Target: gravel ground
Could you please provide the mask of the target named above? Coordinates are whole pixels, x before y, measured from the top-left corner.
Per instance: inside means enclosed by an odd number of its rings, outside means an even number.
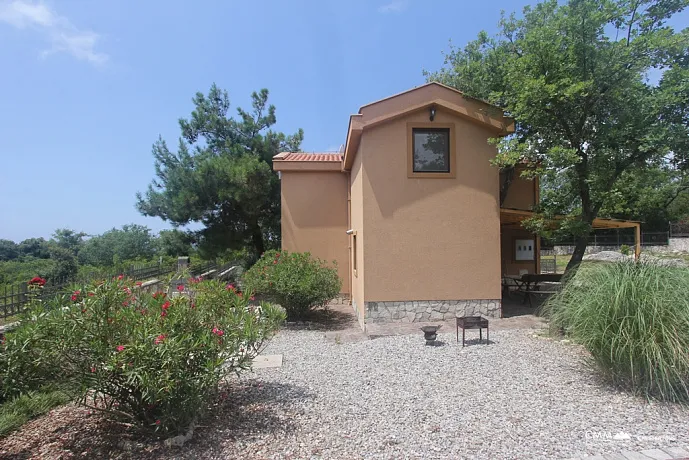
[[[678,406],[652,403],[606,387],[581,363],[586,354],[576,345],[534,337],[531,330],[502,330],[491,333],[491,346],[471,342],[465,349],[454,342],[454,334],[438,334],[445,346],[424,347],[422,333],[340,344],[325,339],[323,332],[285,330],[272,340],[265,354],[284,354],[283,368],[260,369],[234,383],[190,443],[181,448],[166,449],[137,440],[133,435],[107,428],[111,444],[103,443],[84,434],[92,426],[102,426],[93,416],[80,423],[61,420],[52,432],[44,426],[51,421],[51,415],[28,424],[36,446],[64,438],[68,429],[74,438],[73,444],[50,451],[24,447],[16,458],[55,458],[67,449],[77,457],[144,458],[348,459],[447,458],[508,459],[544,458],[553,459],[689,444],[689,410]],[[12,445],[22,445],[23,430],[5,440],[9,448],[0,454],[18,455]],[[620,431],[630,435],[629,439],[615,440],[611,438]]]
[[[283,331],[270,345],[265,354],[284,354],[283,368],[256,370],[253,391],[261,391],[267,417],[257,419],[265,423],[254,431],[248,429],[241,438],[223,440],[222,431],[213,434],[216,444],[212,451],[219,458],[439,458],[521,459],[526,458],[562,459],[576,456],[688,444],[689,440],[689,411],[678,406],[653,403],[605,387],[582,363],[585,353],[575,345],[533,337],[533,331],[505,330],[490,335],[494,343],[489,346],[474,344],[463,349],[454,342],[454,334],[439,334],[446,346],[424,347],[421,334],[382,338],[364,342],[341,344],[324,341],[322,333],[306,331]],[[630,440],[614,440],[610,438],[621,432],[629,434]],[[275,412],[268,409],[275,401],[279,409]]]

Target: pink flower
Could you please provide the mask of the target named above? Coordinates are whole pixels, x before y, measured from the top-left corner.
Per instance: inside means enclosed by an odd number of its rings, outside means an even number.
[[[237,293],[237,296],[240,298],[244,297],[242,296],[244,295],[240,292],[241,293]]]
[[[118,345],[116,348],[116,350],[119,352],[121,352],[125,349],[124,345]]]
[[[178,285],[177,288],[178,291],[180,292],[184,291],[184,286],[182,285]]]
[[[236,290],[235,286],[233,284],[229,284],[228,286],[227,284],[226,290],[235,292]]]
[[[95,367],[91,367],[90,371],[92,372],[90,373],[94,373],[96,372],[96,368]]]
[[[255,299],[255,296],[251,296],[250,299],[252,301],[256,300]]]
[[[123,289],[127,294],[131,294],[131,290],[127,287],[124,287]]]
[[[123,280],[124,277],[123,274],[121,274],[116,278],[119,280]]]
[[[221,330],[216,327],[215,326],[212,330],[212,333],[220,337],[221,336],[224,334],[224,331]]]
[[[160,334],[159,337],[158,335],[154,341],[154,342],[156,345],[161,343],[166,339],[166,335],[164,334]]]
[[[142,286],[143,283],[139,281],[135,283],[137,287],[138,285],[139,287]]]
[[[167,310],[170,306],[171,305],[170,301],[166,301],[162,306],[163,311],[164,310]]]
[[[156,425],[160,425],[161,423],[161,421],[160,420],[156,420],[155,423]]]

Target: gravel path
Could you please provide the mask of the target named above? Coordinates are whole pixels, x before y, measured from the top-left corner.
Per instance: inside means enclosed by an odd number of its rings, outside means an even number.
[[[233,425],[242,427],[242,431],[218,427],[198,437],[182,455],[224,458],[452,458],[511,459],[536,458],[559,459],[612,452],[689,444],[689,410],[672,405],[653,403],[607,388],[581,363],[585,353],[575,345],[534,337],[533,331],[517,330],[495,331],[490,346],[474,344],[463,349],[454,342],[454,334],[438,334],[446,346],[424,347],[422,335],[387,337],[363,342],[338,344],[326,341],[321,331],[281,331],[264,353],[285,355],[283,368],[261,369],[243,379],[243,389],[232,397],[244,399],[244,411],[233,415]],[[611,438],[622,431],[631,437],[619,441]]]
[[[234,381],[184,448],[164,448],[161,443],[144,439],[128,427],[103,420],[101,416],[69,404],[34,420],[0,442],[0,458],[19,459],[39,458],[188,459],[381,459],[415,458],[432,459],[562,459],[607,453],[689,445],[689,408],[650,402],[610,389],[582,364],[585,355],[580,346],[534,337],[534,330],[491,330],[492,345],[471,343],[464,349],[454,342],[454,334],[438,334],[444,346],[426,347],[420,331],[414,334],[343,343],[326,339],[323,331],[285,330],[273,339],[264,354],[283,354],[283,367],[261,369]],[[621,432],[626,439],[612,439]]]

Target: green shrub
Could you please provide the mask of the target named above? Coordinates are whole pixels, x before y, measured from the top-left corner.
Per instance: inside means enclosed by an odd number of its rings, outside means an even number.
[[[221,380],[230,374],[249,367],[264,341],[275,331],[284,317],[283,311],[268,304],[250,305],[249,299],[216,281],[190,281],[191,295],[176,290],[169,295],[163,292],[145,293],[128,280],[115,279],[110,281],[81,288],[47,306],[36,301],[18,329],[8,334],[0,358],[0,373],[5,394],[9,396],[32,389],[58,377],[73,394],[69,395],[84,405],[106,411],[109,415],[125,417],[147,429],[163,434],[177,433],[185,430],[202,412],[214,395]]]
[[[244,287],[249,290],[265,296],[277,302],[286,310],[288,318],[292,319],[304,317],[308,312],[317,307],[325,306],[327,302],[337,296],[341,289],[341,281],[338,276],[336,267],[330,267],[322,260],[313,257],[308,253],[293,253],[272,250],[266,252],[243,276]]]
[[[689,401],[689,296],[689,270],[633,261],[582,265],[573,277],[567,281],[562,291],[544,304],[544,311],[551,319],[551,326],[564,331],[588,349],[597,368],[613,382],[649,396],[672,401]]]
[[[631,254],[631,250],[630,246],[624,244],[620,246],[620,253],[626,256],[628,256]]]

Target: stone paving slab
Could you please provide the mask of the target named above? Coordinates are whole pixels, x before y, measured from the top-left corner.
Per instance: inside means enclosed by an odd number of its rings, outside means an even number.
[[[254,358],[252,364],[252,369],[258,369],[269,368],[282,367],[283,357],[280,353],[279,355],[260,355]]]

